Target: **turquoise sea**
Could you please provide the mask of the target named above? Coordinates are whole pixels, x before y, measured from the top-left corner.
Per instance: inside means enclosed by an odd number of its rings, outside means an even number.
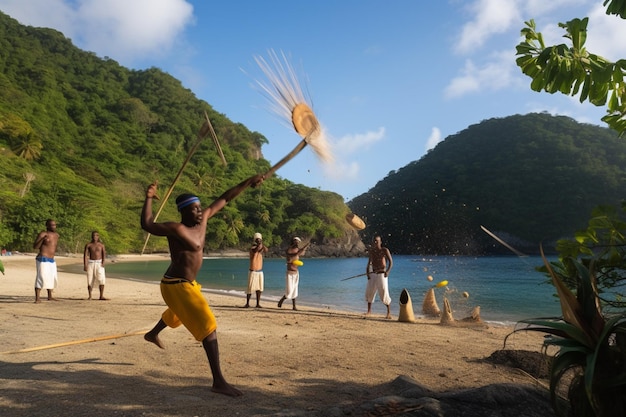
[[[515,256],[485,257],[437,256],[428,257],[393,255],[394,265],[389,278],[389,284],[392,300],[391,311],[396,318],[399,310],[399,297],[403,288],[407,289],[411,297],[415,315],[420,317],[424,294],[436,283],[447,280],[448,286],[434,289],[438,304],[442,309],[444,296],[449,300],[456,320],[466,317],[475,306],[480,306],[482,319],[493,324],[512,324],[522,319],[560,315],[560,306],[553,287],[547,283],[547,277],[534,269],[543,263],[540,257],[519,257]],[[356,312],[366,312],[366,303],[364,297],[366,277],[344,279],[365,272],[366,258],[303,258],[304,265],[300,267],[300,282],[298,304]],[[231,294],[242,297],[238,304],[244,305],[247,282],[248,259],[205,258],[198,280],[205,291]],[[149,260],[133,262],[108,263],[106,270],[109,277],[148,281],[159,281],[170,262]],[[285,259],[264,259],[265,288],[261,304],[273,308],[284,292]],[[377,297],[372,309],[374,314],[384,314],[385,308]],[[282,308],[291,308],[291,303],[287,302]],[[467,292],[469,297],[464,297],[462,292]]]

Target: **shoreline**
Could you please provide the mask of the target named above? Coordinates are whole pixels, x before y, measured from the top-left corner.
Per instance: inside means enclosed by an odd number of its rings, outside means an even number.
[[[124,254],[107,256],[107,263],[120,263],[144,261],[170,261],[169,253],[159,253],[157,254]],[[246,297],[245,291],[226,288],[209,288],[205,286],[201,289],[203,293],[232,298],[237,304]],[[301,301],[298,305],[307,308],[346,314],[364,314],[360,309],[346,309],[333,305]],[[82,255],[54,256],[60,271],[65,266],[82,265]],[[247,252],[227,251],[226,256],[221,252],[213,252],[206,255],[203,259],[225,259],[240,258],[247,259]],[[22,264],[31,262],[34,268],[35,253],[21,253],[17,255],[0,257],[0,261],[12,257],[9,263],[13,262]],[[492,319],[486,320],[478,324],[496,327],[513,329],[517,322],[513,321]],[[440,319],[424,316],[421,312],[421,304],[417,305],[413,299],[413,306],[416,322],[429,323],[438,323]],[[141,283],[158,286],[159,280],[147,280],[136,278],[107,275],[107,280],[117,280]],[[281,297],[263,294],[266,304],[275,304]],[[69,274],[83,276],[83,274],[65,270],[64,272]],[[457,312],[454,318],[458,322],[466,317],[460,317]],[[395,313],[393,319],[397,318]]]
[[[442,325],[436,320],[419,320],[414,324],[385,319],[383,314],[364,315],[304,306],[296,312],[267,303],[262,309],[242,308],[232,295],[205,293],[218,322],[218,336],[222,369],[227,380],[245,393],[237,400],[210,392],[212,379],[202,346],[184,328],[166,329],[161,337],[166,349],[159,349],[141,336],[157,322],[165,308],[158,285],[108,277],[104,292],[109,301],[87,300],[85,274],[59,272],[59,287],[54,293],[60,300],[34,304],[35,255],[2,256],[6,275],[0,275],[0,385],[0,414],[16,416],[88,415],[92,417],[116,415],[158,417],[224,415],[264,416],[269,415],[363,415],[362,406],[364,402],[399,394],[398,377],[416,383],[432,396],[492,386],[517,386],[543,390],[545,383],[515,369],[485,361],[493,352],[503,349],[504,340],[512,328],[491,326]],[[541,353],[543,335],[521,331],[508,338],[505,348]],[[82,257],[58,256],[58,264],[82,263]],[[137,256],[120,257],[119,262],[137,260]],[[162,260],[163,256],[147,255]]]

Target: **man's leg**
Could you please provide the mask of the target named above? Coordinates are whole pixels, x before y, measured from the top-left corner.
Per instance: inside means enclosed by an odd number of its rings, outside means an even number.
[[[387,319],[391,319],[390,306],[391,305],[386,305],[387,311],[386,319],[387,317]]]
[[[39,303],[41,302],[40,297],[41,289],[39,288],[35,288],[35,303]]]
[[[91,300],[92,298],[92,286],[90,285],[88,285],[88,300]]]
[[[160,340],[158,336],[161,331],[167,327],[167,326],[163,320],[164,319],[160,319],[154,327],[154,328],[144,335],[144,339],[149,342],[153,343],[162,349],[164,349],[164,346]]]
[[[202,341],[209,363],[213,377],[213,385],[211,390],[214,392],[224,394],[230,396],[240,396],[244,394],[239,390],[227,383],[222,374],[219,359],[219,352],[217,340],[216,331],[214,331],[204,339]]]
[[[251,294],[247,294],[246,297],[246,305],[245,303],[244,308],[249,308],[249,301],[251,297]]]
[[[285,301],[286,297],[284,294],[283,296],[278,303],[278,307],[281,308],[284,301]]]
[[[261,292],[262,291],[257,290],[256,293],[256,308],[261,308],[260,304]]]
[[[99,285],[100,297],[99,299],[102,300],[108,300],[104,297],[103,293],[104,295],[104,285]]]
[[[48,296],[48,300],[53,300],[57,301],[56,300],[53,296],[53,291],[52,289],[48,289],[47,292]]]
[[[296,305],[296,299],[294,298],[293,300],[292,298],[293,310],[297,310]]]

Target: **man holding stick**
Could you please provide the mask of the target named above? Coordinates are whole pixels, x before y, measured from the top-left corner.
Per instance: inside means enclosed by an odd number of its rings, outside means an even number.
[[[171,262],[165,273],[160,285],[162,296],[168,308],[153,329],[144,335],[145,340],[153,343],[159,347],[164,348],[158,334],[168,326],[174,328],[183,324],[203,346],[208,359],[213,377],[212,392],[238,397],[243,393],[228,383],[221,372],[216,331],[217,324],[214,316],[196,281],[196,277],[202,265],[206,231],[208,219],[215,215],[229,202],[250,186],[255,187],[262,183],[265,176],[261,174],[249,178],[225,192],[206,208],[202,209],[199,198],[190,194],[180,195],[176,200],[178,210],[181,214],[181,222],[171,222],[155,223],[152,208],[152,200],[156,194],[156,182],[148,187],[141,215],[141,228],[154,235],[167,237],[170,251]]]
[[[380,235],[375,235],[373,241],[373,245],[370,249],[366,272],[368,280],[365,293],[367,304],[367,316],[372,314],[371,308],[377,292],[381,300],[386,307],[387,311],[386,318],[391,319],[390,307],[391,301],[388,288],[388,277],[393,265],[393,261],[389,249],[382,246],[382,239]]]

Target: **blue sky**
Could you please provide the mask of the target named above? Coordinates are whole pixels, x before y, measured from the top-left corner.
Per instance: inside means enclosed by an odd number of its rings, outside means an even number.
[[[525,20],[534,19],[548,44],[563,43],[562,30],[556,25],[576,17],[590,17],[587,49],[611,60],[626,58],[626,21],[605,15],[601,0],[319,0],[315,2],[240,0],[0,0],[0,10],[26,25],[53,28],[65,34],[77,47],[114,60],[131,69],[160,68],[178,79],[197,96],[231,119],[265,135],[270,143],[263,148],[264,157],[275,164],[300,141],[300,137],[269,109],[269,102],[254,84],[267,79],[255,62],[255,57],[269,58],[269,50],[286,53],[310,99],[314,112],[327,132],[334,156],[333,164],[322,164],[310,149],[305,149],[277,174],[292,181],[342,195],[346,201],[366,192],[389,173],[419,159],[440,141],[486,119],[533,112],[544,112],[570,116],[580,122],[599,124],[605,110],[566,96],[531,92],[530,81],[515,65],[515,52]]]

